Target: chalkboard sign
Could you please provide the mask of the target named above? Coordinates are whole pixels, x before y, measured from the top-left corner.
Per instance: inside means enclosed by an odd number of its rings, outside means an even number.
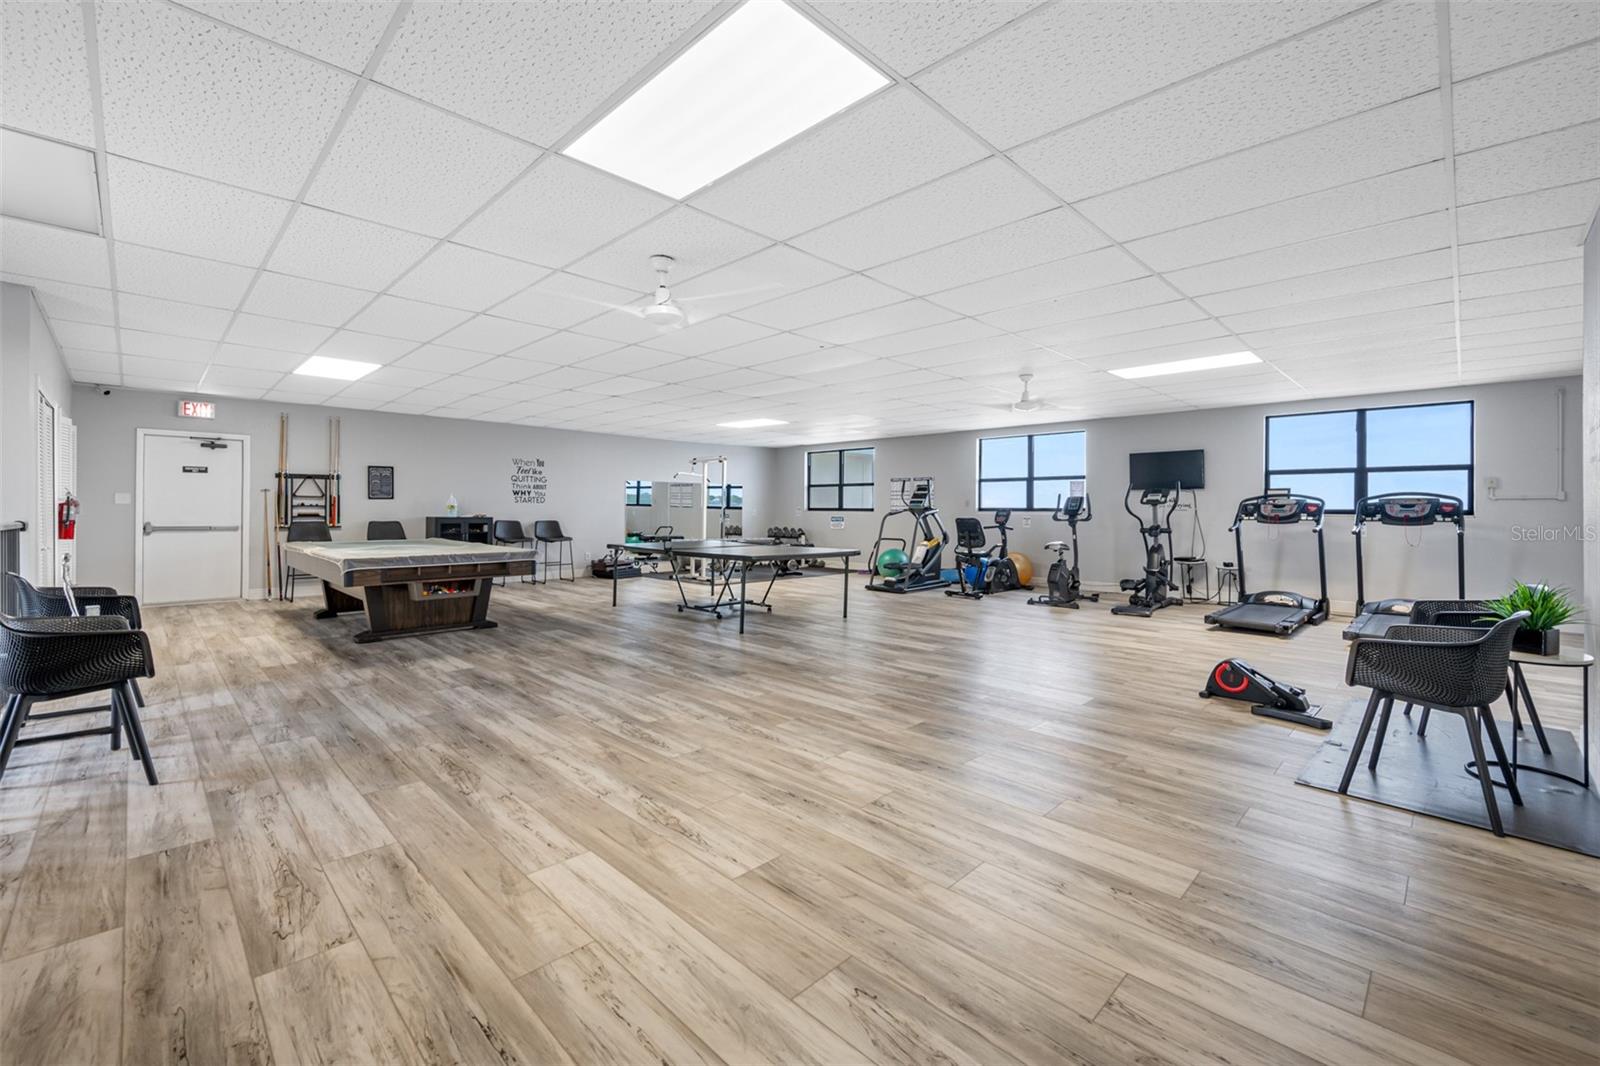
[[[376,500],[394,500],[394,466],[368,466],[368,498]]]

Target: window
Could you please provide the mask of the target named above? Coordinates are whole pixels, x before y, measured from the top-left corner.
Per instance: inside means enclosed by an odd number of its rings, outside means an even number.
[[[1084,494],[1086,482],[1086,432],[1076,431],[979,439],[978,509],[1053,510],[1059,497]]]
[[[625,505],[630,506],[651,506],[653,494],[653,482],[645,480],[625,482]]]
[[[872,447],[862,448],[807,452],[807,509],[833,511],[870,511],[874,509],[875,452]]]
[[[1456,496],[1464,502],[1467,514],[1473,513],[1474,405],[1470,402],[1374,408],[1267,417],[1265,485],[1323,498],[1330,512],[1352,513],[1357,498],[1391,492],[1425,492]]]
[[[722,510],[722,485],[707,485],[707,510]],[[731,485],[728,506],[728,510],[741,510],[743,505],[743,485]]]

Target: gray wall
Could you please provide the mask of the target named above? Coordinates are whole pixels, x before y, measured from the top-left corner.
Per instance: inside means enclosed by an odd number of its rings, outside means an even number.
[[[1206,555],[1213,565],[1234,555],[1227,528],[1238,499],[1262,490],[1264,415],[1299,411],[1465,399],[1477,400],[1477,513],[1467,521],[1468,595],[1497,593],[1515,577],[1579,586],[1583,577],[1578,539],[1513,539],[1512,526],[1570,528],[1581,522],[1580,381],[1557,379],[1259,407],[1247,407],[1032,426],[1032,432],[1086,428],[1090,490],[1095,508],[1095,521],[1080,528],[1084,581],[1093,587],[1114,588],[1117,579],[1139,574],[1143,555],[1135,524],[1121,507],[1129,452],[1204,447],[1208,488],[1198,493]],[[844,531],[829,530],[826,512],[801,512],[806,451],[826,445],[781,450],[773,496],[789,506],[779,521],[804,524],[818,542],[871,549],[887,502],[889,476],[933,474],[937,505],[953,533],[953,516],[975,514],[977,438],[1017,431],[991,430],[848,443],[876,445],[876,513],[846,513]],[[1454,532],[1437,527],[1425,531],[1419,547],[1408,547],[1402,530],[1369,531],[1367,550],[1369,597],[1454,594]],[[1276,544],[1259,526],[1245,530],[1250,587],[1315,591],[1315,554],[1309,529],[1285,529]],[[1348,516],[1334,516],[1326,524],[1330,594],[1336,609],[1350,610],[1355,600],[1354,551]],[[1557,389],[1565,389],[1567,500],[1495,501],[1488,500],[1484,480],[1497,477],[1506,495],[1552,494],[1556,481],[1555,408]],[[1052,556],[1042,546],[1066,531],[1040,512],[1012,536],[1012,547],[1028,554],[1040,571]],[[1173,518],[1178,555],[1188,555],[1193,514],[1181,509]],[[911,520],[903,515],[891,535],[903,535]]]
[[[63,416],[72,417],[72,389],[70,377],[55,341],[29,287],[0,282],[0,522],[23,520],[30,525],[22,541],[24,577],[36,577],[37,537],[42,534],[53,536],[53,530],[37,529],[37,449],[35,392],[42,391]]]
[[[372,412],[216,398],[218,417],[213,423],[177,418],[175,394],[115,390],[110,396],[81,386],[77,392],[82,510],[78,570],[82,581],[132,588],[134,560],[134,507],[114,502],[117,493],[134,493],[137,428],[240,434],[250,436],[251,535],[250,586],[261,586],[261,490],[273,487],[277,465],[279,412],[290,415],[290,467],[302,471],[321,471],[327,467],[327,426],[330,415],[342,419],[343,522],[336,539],[362,539],[368,519],[401,519],[411,536],[422,536],[424,515],[443,513],[446,499],[454,493],[464,513],[482,512],[531,524],[534,518],[555,518],[574,539],[580,575],[586,556],[603,554],[605,544],[624,534],[623,481],[630,479],[662,479],[687,468],[691,457],[728,453],[733,481],[745,485],[744,525],[764,530],[770,520],[771,451]],[[513,505],[510,486],[513,458],[544,458],[551,485],[546,506]],[[366,497],[366,466],[395,466],[395,500],[370,502]]]

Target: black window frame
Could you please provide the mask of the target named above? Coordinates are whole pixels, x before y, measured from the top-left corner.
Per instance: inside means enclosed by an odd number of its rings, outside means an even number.
[[[1057,502],[1052,499],[1042,506],[1036,504],[1034,497],[1035,483],[1039,481],[1082,481],[1087,492],[1087,430],[1058,430],[1041,433],[1009,434],[994,436],[979,436],[977,443],[977,466],[976,499],[980,511],[995,509],[982,506],[984,483],[1026,483],[1025,495],[1027,506],[1010,508],[1013,512],[1036,513],[1054,513]],[[1039,475],[1035,473],[1035,439],[1042,437],[1064,436],[1074,434],[1082,435],[1084,441],[1084,472],[1061,475]],[[1027,474],[1023,477],[984,477],[983,468],[984,442],[1016,439],[1027,438]]]
[[[625,480],[625,506],[632,507],[648,507],[653,505],[653,481],[647,480]],[[641,494],[647,490],[651,492],[651,500],[643,500]]]
[[[805,502],[807,511],[871,512],[875,510],[876,492],[875,488],[876,468],[875,446],[823,449],[806,452]],[[865,481],[845,481],[843,454],[865,452],[871,456],[872,468],[872,479]],[[812,476],[814,456],[836,454],[838,458],[840,480],[836,483],[815,483]],[[843,505],[844,489],[862,487],[869,489],[869,507],[847,507]],[[813,489],[830,489],[835,489],[835,504],[831,506],[812,506]]]
[[[1268,491],[1275,476],[1280,478],[1311,474],[1350,474],[1353,478],[1353,502],[1368,496],[1369,475],[1376,473],[1465,471],[1467,487],[1463,515],[1472,516],[1475,508],[1476,436],[1476,409],[1475,400],[1462,400],[1295,412],[1265,416],[1263,450],[1264,456],[1263,492]],[[1369,412],[1422,408],[1459,407],[1468,407],[1469,458],[1467,464],[1415,464],[1371,466],[1366,462],[1367,442],[1366,423]],[[1356,416],[1356,444],[1355,467],[1294,468],[1274,469],[1271,462],[1272,421],[1278,419],[1352,413]],[[1337,508],[1329,506],[1326,514],[1354,514],[1354,508]]]
[[[733,483],[729,487],[738,493],[738,504],[730,503],[727,509],[731,511],[743,510],[744,494],[745,487],[741,484]],[[723,510],[722,505],[711,503],[711,495],[713,491],[722,491],[723,485],[708,484],[706,498],[707,510],[719,512]]]

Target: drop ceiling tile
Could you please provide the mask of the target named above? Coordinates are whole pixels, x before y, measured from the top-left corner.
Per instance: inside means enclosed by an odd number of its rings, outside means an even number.
[[[441,244],[389,289],[393,295],[474,311],[484,311],[548,274],[546,269],[458,244],[445,242]]]
[[[1058,207],[1057,201],[1006,162],[996,156],[794,239],[793,244],[831,261],[860,270],[966,238],[1019,219]]]
[[[436,243],[426,237],[308,206],[298,208],[267,265],[274,271],[363,289],[382,290],[423,257]]]
[[[205,364],[138,356],[124,356],[123,363],[124,373],[128,375],[174,382],[183,382],[191,388],[199,382],[206,368]]]
[[[948,309],[920,299],[911,299],[904,302],[809,326],[795,332],[834,344],[846,345],[859,341],[952,321],[960,316]]]
[[[990,312],[980,316],[985,323],[1010,332],[1018,332],[1044,326],[1170,302],[1179,296],[1166,282],[1156,276],[1145,276],[1114,284],[1081,290],[1058,298]]]
[[[1442,211],[1450,206],[1442,164],[1431,163],[1195,224],[1129,243],[1127,250],[1159,271],[1168,271],[1361,229],[1424,214]]]
[[[1470,338],[1476,339],[1491,335],[1502,336],[1515,336],[1520,341],[1531,341],[1549,338],[1570,337],[1582,339],[1583,308],[1580,304],[1527,312],[1497,315],[1463,320],[1461,326],[1463,342]]]
[[[386,365],[374,371],[361,380],[365,383],[409,389],[430,386],[444,377],[444,373],[390,365]]]
[[[349,328],[364,332],[419,341],[430,340],[472,318],[471,312],[382,294],[348,323]]]
[[[643,299],[643,290],[630,290],[557,271],[527,289],[492,308],[495,315],[557,328],[566,328],[616,308]]]
[[[850,275],[811,289],[781,297],[741,311],[738,317],[780,330],[789,330],[827,320],[837,316],[884,306],[904,299],[904,294],[881,283],[859,275]]]
[[[487,379],[469,377],[463,373],[443,377],[426,387],[429,398],[443,398],[438,401],[443,402],[457,397],[475,394],[493,390],[496,386]]]
[[[534,263],[558,267],[580,258],[670,208],[673,201],[558,155],[548,153],[538,164],[454,237],[458,242]]]
[[[118,352],[117,330],[108,325],[102,325],[61,321],[51,321],[50,327],[58,344],[63,348],[74,348],[102,352]]]
[[[680,206],[634,230],[616,241],[572,264],[570,272],[634,290],[641,295],[655,287],[655,275],[649,259],[655,254],[668,254],[674,258],[669,281],[685,281],[709,270],[745,256],[769,245],[769,241],[691,208]]]
[[[637,377],[604,375],[601,379],[588,384],[572,386],[581,392],[588,392],[608,396],[625,396],[647,391],[653,388],[657,384],[652,380]],[[575,368],[561,368],[561,373],[569,373]]]
[[[538,144],[553,145],[714,8],[712,2],[668,2],[571,5],[540,4],[414,3],[375,75],[380,82]]]
[[[1463,298],[1461,305],[1462,320],[1488,318],[1504,315],[1582,306],[1582,284],[1511,292],[1471,299]]]
[[[1453,305],[1446,303],[1436,303],[1423,306],[1381,312],[1247,333],[1242,336],[1250,350],[1257,351],[1358,337],[1384,336],[1398,330],[1453,322]]]
[[[536,149],[380,87],[369,87],[360,99],[305,197],[308,203],[407,230],[441,237],[453,230],[532,163],[539,153]]]
[[[1460,208],[1457,214],[1458,239],[1464,244],[1586,224],[1593,218],[1596,206],[1600,201],[1600,180],[1473,204]]]
[[[695,321],[733,312],[841,277],[848,271],[786,245],[773,245],[747,257],[698,275],[692,280],[670,286],[674,300],[684,307]]]
[[[311,375],[304,375],[291,373],[284,378],[267,395],[268,399],[302,403],[318,402],[322,399],[333,395],[345,388],[349,383],[344,381]]]
[[[1367,112],[1084,201],[1075,205],[1086,217],[1119,240],[1129,240],[1414,166],[1440,157],[1438,95],[1436,91]]]
[[[9,217],[0,218],[0,268],[7,272],[100,288],[109,288],[109,267],[105,241],[100,237]]]
[[[503,383],[528,381],[554,368],[548,365],[511,357],[505,356],[491,359],[464,372],[467,376],[488,379]],[[500,389],[494,393],[508,402],[518,397],[508,396],[506,390]]]
[[[115,247],[118,287],[122,291],[229,309],[238,306],[254,274],[248,268],[125,243],[119,241]]]
[[[730,368],[725,365],[702,359],[689,358],[655,367],[639,369],[633,372],[633,376],[655,382],[672,384],[702,379],[724,373]]]
[[[1460,293],[1464,301],[1483,297],[1581,285],[1583,278],[1583,264],[1581,258],[1572,257],[1546,263],[1473,273],[1464,273],[1460,280]]]
[[[1460,245],[1461,271],[1463,275],[1497,269],[1542,263],[1569,258],[1581,258],[1586,224],[1571,227],[1465,244]]]
[[[1080,255],[1036,266],[931,295],[932,301],[965,314],[981,314],[1039,301],[1135,278],[1148,274],[1147,270],[1119,248],[1108,247]]]
[[[326,326],[341,326],[371,301],[376,294],[368,291],[270,272],[262,271],[243,306],[244,310],[266,316],[295,319]]]
[[[951,2],[947,0],[878,0],[874,2],[814,0],[809,7],[844,31],[846,35],[901,74],[910,75],[957,51],[1038,6],[1039,0],[1001,0],[991,3]]]
[[[1600,82],[1600,43],[1594,43],[1455,85],[1453,105],[1455,151],[1460,155],[1491,145],[1600,119],[1600,93],[1594,90]]]
[[[616,346],[650,340],[665,332],[670,331],[643,319],[632,306],[612,310],[572,327],[573,331],[609,340]]]
[[[915,187],[988,155],[988,150],[907,89],[899,88],[884,92],[777,149],[696,196],[693,203],[704,211],[783,240]]]
[[[405,387],[376,383],[364,378],[352,384],[337,394],[336,401],[342,405],[358,402],[369,403],[374,406],[395,401],[412,390]]]
[[[871,277],[916,295],[926,295],[1106,246],[1109,241],[1073,211],[1064,207],[1038,214],[865,271]]]
[[[114,352],[94,351],[85,351],[63,348],[62,355],[75,380],[93,379],[97,375],[120,375],[120,356]]]
[[[276,385],[283,375],[278,370],[224,365],[212,365],[205,370],[203,383],[207,386],[251,387],[265,389]]]
[[[1024,336],[1042,346],[1064,348],[1063,354],[1078,358],[1081,351],[1088,350],[1090,342],[1123,336],[1122,348],[1114,346],[1112,350],[1136,350],[1150,345],[1153,338],[1141,335],[1150,333],[1163,327],[1185,325],[1200,321],[1211,328],[1199,331],[1201,336],[1213,336],[1223,329],[1207,319],[1202,311],[1187,301],[1174,301],[1169,303],[1069,322],[1054,324],[1027,332]]]
[[[377,410],[392,413],[411,415],[423,415],[434,409],[438,405],[425,402],[421,403],[408,403],[403,399],[382,404]]]
[[[94,139],[83,13],[78,5],[66,3],[7,3],[0,6],[0,96],[6,103],[5,125],[80,145],[93,146]]]
[[[488,315],[479,315],[438,338],[438,343],[496,355],[502,355],[549,335],[551,331],[545,327]]]
[[[173,5],[105,2],[95,5],[106,146],[110,152],[279,196],[294,196],[303,184],[357,81],[350,75],[227,28]]]
[[[6,272],[0,275],[0,280],[32,288],[45,314],[52,322],[67,321],[112,325],[114,321],[111,290],[78,285]]]
[[[772,335],[775,331],[767,327],[733,318],[722,317],[695,323],[678,330],[659,332],[642,342],[645,347],[682,356],[701,356],[738,345],[757,341]]]
[[[226,310],[124,293],[118,296],[119,324],[124,327],[203,339],[220,340],[227,329],[232,315]]]
[[[1514,63],[1558,50],[1600,36],[1600,7],[1588,2],[1557,2],[1553,0],[1518,0],[1514,2],[1453,4],[1450,9],[1452,76],[1458,81]]]
[[[386,363],[394,361],[400,356],[417,348],[417,343],[413,340],[402,339],[345,329],[337,331],[316,349],[316,354],[335,358],[367,362]]]
[[[185,6],[265,38],[357,73],[363,70],[379,41],[397,5],[392,2],[370,2],[366,0],[341,0],[337,3],[326,3],[319,0],[292,0],[274,3],[200,2],[185,0]]]
[[[255,347],[297,352],[308,354],[331,335],[332,330],[323,326],[252,314],[239,313],[226,338],[229,343]]]
[[[1451,302],[1453,298],[1454,288],[1452,280],[1447,277],[1437,280],[1387,287],[1376,291],[1362,292],[1262,310],[1220,316],[1225,325],[1239,333],[1251,333],[1291,326]]]
[[[630,346],[587,359],[576,365],[580,369],[605,374],[627,375],[639,370],[659,366],[676,361],[678,356],[637,346]]]
[[[394,361],[392,365],[398,369],[454,374],[488,362],[491,356],[484,353],[468,351],[429,343]]]
[[[173,336],[123,327],[120,331],[121,347],[124,354],[204,363],[213,358],[219,346],[212,340]]]
[[[553,365],[572,365],[591,357],[621,347],[617,343],[605,339],[567,332],[557,332],[509,352],[511,357]]]
[[[1451,277],[1453,273],[1452,257],[1448,248],[1371,263],[1198,297],[1197,302],[1214,315],[1231,315],[1393,287]]]
[[[573,389],[594,384],[609,379],[613,375],[568,366],[556,368],[541,377],[541,383],[552,389]]]
[[[960,319],[930,326],[852,343],[852,348],[865,354],[877,357],[895,357],[930,349],[944,348],[958,343],[991,338],[1001,334],[1001,329],[973,319]]]
[[[902,358],[900,362],[914,362],[919,368],[950,374],[958,374],[981,369],[992,356],[1039,350],[1038,346],[1026,339],[1007,335],[999,335],[960,342],[918,351],[913,358]]]
[[[791,333],[773,333],[760,339],[706,353],[706,358],[718,363],[734,366],[758,366],[806,352],[815,351],[824,346],[821,342]]]
[[[1286,278],[1301,277],[1446,248],[1450,245],[1449,217],[1442,211],[1258,252],[1201,266],[1166,272],[1165,279],[1192,296],[1267,284]]]
[[[1067,200],[1075,201],[1162,175],[1435,88],[1438,80],[1434,10],[1423,3],[1378,5],[1285,43],[1076,125],[1015,150],[1011,157]]]
[[[1600,173],[1600,122],[1582,125],[1460,155],[1456,159],[1456,183],[1458,204],[1467,204],[1584,181]]]
[[[254,267],[260,264],[274,241],[291,206],[289,202],[114,156],[108,159],[109,202],[118,240]]]
[[[1361,5],[1300,0],[1288,3],[1073,3],[1054,5],[1009,26],[964,53],[915,78],[917,85],[991,142],[1005,149],[1231,60],[1336,17]]]

